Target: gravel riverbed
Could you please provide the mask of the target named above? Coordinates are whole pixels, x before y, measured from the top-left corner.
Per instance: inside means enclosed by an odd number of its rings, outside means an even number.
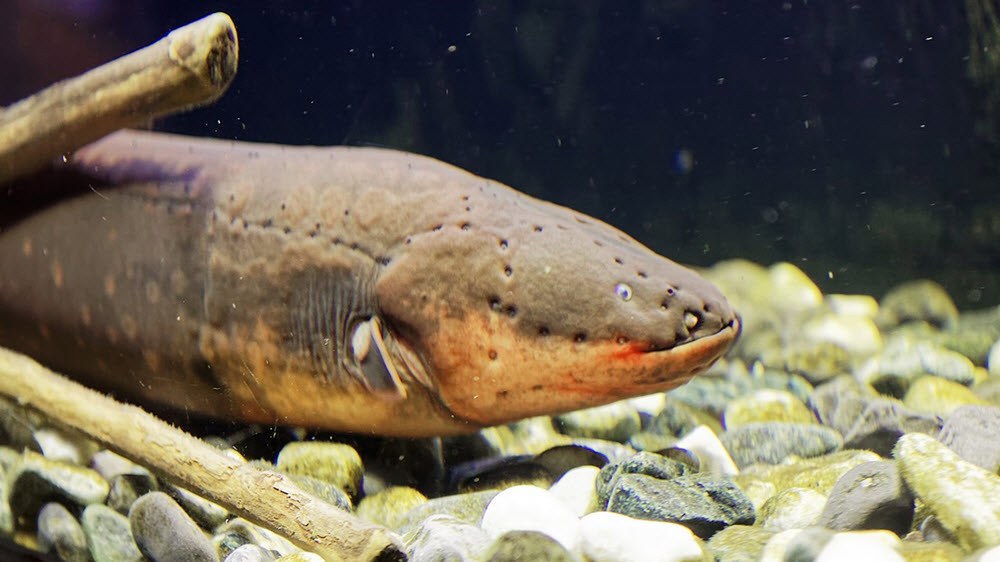
[[[528,420],[459,437],[414,440],[359,438],[274,428],[222,426],[211,442],[262,466],[291,474],[299,485],[366,520],[398,532],[410,560],[725,561],[776,560],[1000,560],[1000,308],[959,313],[946,291],[931,281],[904,282],[879,300],[867,295],[824,295],[798,268],[786,263],[766,267],[732,260],[706,270],[742,315],[743,333],[735,348],[708,372],[673,391],[566,414]],[[0,536],[65,561],[309,561],[317,557],[122,458],[4,400],[0,409]]]

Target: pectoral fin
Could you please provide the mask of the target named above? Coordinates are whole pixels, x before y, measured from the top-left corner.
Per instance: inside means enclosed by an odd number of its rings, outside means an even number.
[[[406,392],[383,338],[381,321],[378,317],[374,316],[369,319],[356,324],[351,340],[354,359],[362,375],[365,383],[372,391],[391,395],[394,399],[406,399]]]

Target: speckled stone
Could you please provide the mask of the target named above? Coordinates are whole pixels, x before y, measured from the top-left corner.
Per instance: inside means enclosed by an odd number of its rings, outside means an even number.
[[[85,509],[81,517],[81,525],[86,536],[94,562],[140,562],[144,559],[133,539],[128,518],[112,508],[99,504],[92,504]]]
[[[431,562],[441,560],[479,560],[490,544],[490,536],[477,526],[446,515],[432,515],[404,537],[404,545],[410,562]]]
[[[78,521],[62,504],[52,502],[45,505],[39,512],[37,523],[38,548],[43,552],[56,554],[65,562],[88,562],[90,558],[86,537]]]
[[[927,542],[920,542],[913,540],[902,540],[899,552],[907,562],[949,562],[955,560],[962,560],[966,562],[975,562],[980,559],[984,562],[998,562],[994,559],[985,560],[974,557],[965,557],[965,553],[956,545],[952,543],[939,541]],[[996,553],[1000,555],[1000,550]]]
[[[333,484],[346,492],[354,500],[358,499],[362,485],[362,476],[364,471],[361,459],[355,449],[345,444],[313,441],[301,441],[287,444],[282,449],[277,458],[276,465],[279,470],[292,474],[298,474],[318,479]]]
[[[794,463],[785,465],[758,465],[734,477],[734,481],[744,490],[756,506],[761,506],[770,496],[779,491],[796,487],[813,489],[827,496],[839,478],[850,469],[862,463],[883,460],[879,456],[869,451],[848,450],[808,459],[802,459]]]
[[[665,480],[643,475],[645,474],[621,474],[615,482],[608,500],[607,510],[636,518],[679,523],[690,529],[698,536],[706,539],[726,526],[734,524],[752,524],[755,518],[754,507],[744,492],[729,479],[705,474],[696,474]]]
[[[399,517],[411,509],[428,501],[425,495],[411,487],[395,486],[386,489],[374,495],[363,498],[356,509],[356,515],[370,522],[390,528],[395,528]]]
[[[766,544],[776,533],[757,526],[739,525],[733,525],[723,529],[711,537],[708,542],[708,546],[719,562],[757,562],[762,559],[761,554]]]
[[[99,474],[90,469],[62,462],[51,461],[36,453],[25,451],[19,462],[14,465],[8,474],[9,502],[13,515],[34,521],[43,505],[53,500],[74,508],[80,508],[93,503],[103,503],[109,492],[109,485]]]
[[[641,474],[660,479],[668,479],[683,475],[691,472],[686,464],[654,453],[646,452],[640,452],[625,461],[605,465],[600,471],[595,481],[598,508],[602,509],[606,506],[619,477],[625,474]]]
[[[687,527],[673,523],[637,519],[611,512],[594,512],[581,519],[582,538],[582,551],[587,560],[594,562],[649,562],[694,561],[701,560],[704,554],[701,543]]]
[[[569,551],[575,553],[579,551],[581,538],[578,516],[549,491],[532,486],[517,486],[500,492],[488,505],[483,515],[481,523],[482,529],[494,539],[507,532],[517,530],[541,532],[562,544]]]
[[[959,545],[968,550],[1000,544],[1000,477],[962,459],[944,445],[929,436],[915,433],[903,436],[899,441],[894,452],[903,478],[912,491],[955,537]]]
[[[914,507],[912,494],[904,484],[894,461],[877,461],[858,465],[840,477],[831,492],[818,523],[822,526],[836,531],[885,529],[902,536],[909,530],[913,519]]]
[[[847,433],[864,407],[864,399],[878,396],[871,388],[860,383],[851,375],[842,375],[833,378],[815,387],[807,402],[821,423],[837,430],[843,434]]]
[[[519,562],[531,560],[558,562],[575,562],[580,559],[568,551],[561,544],[545,534],[536,531],[514,530],[505,533],[494,540],[483,558],[487,562]]]
[[[806,423],[816,423],[816,418],[806,406],[792,394],[785,391],[764,389],[755,391],[748,395],[734,399],[726,408],[723,415],[723,426],[729,430],[752,423],[773,422]]]
[[[940,284],[929,280],[915,280],[905,282],[891,289],[881,300],[876,321],[883,328],[896,326],[910,321],[923,321],[940,328],[954,326],[958,320],[958,311],[952,299]]]
[[[445,496],[429,500],[409,510],[398,517],[394,529],[401,534],[405,534],[419,525],[423,520],[432,515],[448,515],[471,524],[479,524],[487,505],[499,493],[494,490],[464,494]]]
[[[851,355],[841,347],[834,343],[822,341],[818,342],[800,341],[789,343],[784,343],[776,340],[772,345],[760,351],[759,358],[762,363],[772,369],[780,369],[787,372],[800,374],[804,381],[814,384],[819,384],[843,373],[850,368],[852,361]],[[799,398],[805,400],[804,395]]]
[[[768,530],[778,531],[803,528],[815,525],[819,519],[827,499],[823,494],[811,489],[793,487],[778,492],[771,496],[757,511],[757,524]]]
[[[830,428],[814,424],[768,423],[757,423],[742,426],[722,433],[720,439],[738,467],[742,468],[757,463],[777,464],[791,455],[802,457],[815,457],[839,450],[843,443],[841,435],[837,431]]]
[[[6,473],[6,469],[0,469],[0,535],[4,536],[8,536],[12,534],[14,529],[14,520],[8,500],[8,486]]]
[[[43,455],[50,460],[79,465],[83,465],[87,463],[92,455],[97,449],[94,443],[79,433],[52,427],[40,427],[34,431],[33,437]]]
[[[638,411],[626,401],[620,401],[605,405],[561,414],[553,418],[554,425],[561,433],[574,437],[594,438],[620,442],[626,442],[630,436],[638,431],[641,425]]]
[[[956,408],[947,418],[939,434],[938,439],[965,460],[994,473],[1000,472],[1000,439],[984,439],[983,436],[1000,436],[1000,407],[967,405]]]
[[[934,376],[925,376],[917,379],[912,383],[903,400],[904,405],[917,412],[945,417],[958,408],[964,405],[988,405],[985,401],[978,397],[966,386]]]
[[[211,541],[183,509],[169,496],[162,492],[152,492],[139,498],[133,505],[129,513],[129,522],[136,544],[144,555],[158,562],[217,562],[217,556]]]
[[[316,497],[325,501],[345,511],[354,511],[353,503],[351,498],[346,491],[331,483],[304,475],[294,474],[288,474],[289,478],[297,485],[305,491]]]
[[[278,558],[274,553],[254,544],[244,544],[234,550],[227,556],[223,559],[223,562],[274,562]]]

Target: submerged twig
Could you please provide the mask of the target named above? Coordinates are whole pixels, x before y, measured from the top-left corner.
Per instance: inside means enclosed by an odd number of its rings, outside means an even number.
[[[117,129],[143,124],[153,118],[212,102],[224,93],[237,70],[238,46],[235,27],[227,14],[216,13],[173,31],[156,43],[110,62],[79,76],[59,82],[5,109],[0,109],[0,183],[31,173],[62,154],[66,154]]]
[[[53,372],[26,356],[0,347],[0,393],[45,415],[52,420],[81,432],[97,442],[247,519],[277,532],[301,547],[331,560],[362,560],[402,558],[398,537],[383,527],[370,524],[304,492],[286,477],[275,472],[255,469],[245,463],[228,457],[212,446],[160,420],[138,407],[121,403]]]

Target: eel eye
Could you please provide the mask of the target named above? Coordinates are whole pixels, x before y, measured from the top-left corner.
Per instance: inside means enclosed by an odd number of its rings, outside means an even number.
[[[632,288],[628,285],[624,283],[618,283],[614,288],[615,293],[620,299],[624,301],[628,301],[632,299],[633,293]]]

